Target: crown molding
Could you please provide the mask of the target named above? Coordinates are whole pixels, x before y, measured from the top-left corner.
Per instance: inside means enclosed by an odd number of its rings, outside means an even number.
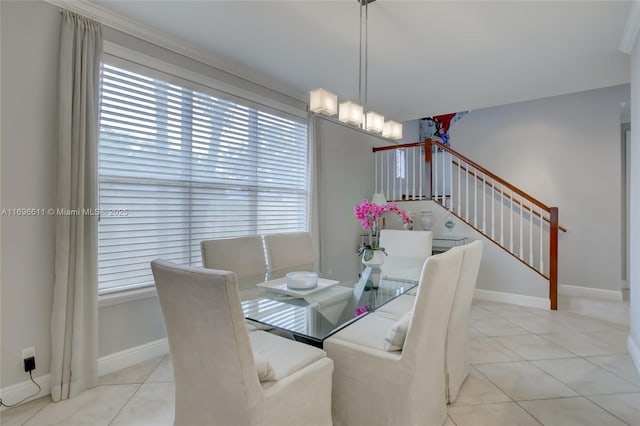
[[[97,21],[114,29],[156,45],[210,66],[247,82],[284,95],[298,102],[307,103],[306,94],[295,90],[279,82],[267,78],[238,65],[232,64],[208,50],[196,47],[187,41],[174,37],[168,36],[140,22],[111,11],[88,0],[42,0],[45,2],[60,8],[69,10]]]
[[[640,30],[640,0],[633,0],[631,3],[630,9],[628,14],[619,47],[619,50],[629,55],[633,49]]]

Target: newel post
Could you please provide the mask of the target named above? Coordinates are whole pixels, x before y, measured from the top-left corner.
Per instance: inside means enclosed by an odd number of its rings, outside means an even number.
[[[558,209],[557,207],[550,207],[550,253],[549,288],[550,308],[553,310],[557,310],[558,298],[558,232],[559,228]]]

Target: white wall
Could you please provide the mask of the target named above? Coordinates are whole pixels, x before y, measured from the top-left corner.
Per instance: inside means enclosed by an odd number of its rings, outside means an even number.
[[[560,235],[559,250],[559,284],[597,288],[620,291],[622,285],[621,272],[621,198],[620,103],[629,101],[629,85],[614,87],[472,111],[451,128],[452,147],[494,173],[519,187],[548,205],[559,207],[560,224],[568,229],[568,233]]]
[[[58,43],[61,15],[57,8],[40,2],[24,2],[0,1],[1,19],[2,109],[1,113],[2,185],[1,207],[5,209],[16,208],[46,208],[54,205],[56,174],[56,123]],[[2,216],[2,262],[0,282],[1,314],[1,365],[1,387],[28,380],[28,375],[24,373],[21,354],[22,348],[36,346],[36,363],[35,378],[48,373],[50,361],[50,324],[54,263],[54,217],[16,217]]]
[[[418,142],[420,141],[419,136],[419,131],[420,119],[413,120],[407,121],[403,123],[403,138],[398,143],[407,143]]]
[[[629,278],[630,284],[630,306],[631,310],[629,348],[637,369],[640,373],[640,263],[637,259],[640,259],[640,32],[636,39],[631,58],[631,148],[630,199],[630,227],[629,231],[630,247],[630,274]]]

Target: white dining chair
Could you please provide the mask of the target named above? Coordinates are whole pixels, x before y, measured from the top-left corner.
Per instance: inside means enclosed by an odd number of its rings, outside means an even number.
[[[421,273],[423,264],[432,253],[432,247],[433,235],[431,231],[417,231],[397,230],[383,229],[380,235],[380,246],[384,248],[387,256],[384,257],[384,262],[380,267],[382,278],[396,280],[418,281]]]
[[[463,255],[461,248],[455,248],[445,253],[429,257],[424,265],[414,307],[398,320],[374,312],[357,321],[325,340],[324,349],[334,362],[332,405],[335,426],[442,425],[446,418],[445,379],[445,343],[448,323]]]
[[[404,258],[410,258],[426,260],[432,253],[433,235],[431,231],[415,231],[383,229],[380,233],[379,245],[384,248],[388,256]]]
[[[242,278],[261,275],[265,275],[267,271],[267,267],[262,237],[258,235],[223,239],[211,239],[201,241],[201,245],[202,263],[205,268],[232,271],[236,274],[238,278]]]
[[[448,403],[452,403],[456,400],[460,389],[467,377],[470,369],[469,354],[469,316],[483,251],[483,243],[478,240],[461,247],[464,254],[455,294],[447,331],[446,360],[445,360],[447,383],[446,394]]]
[[[175,426],[211,425],[264,425],[268,426],[299,425],[331,426],[332,422],[330,407],[333,363],[321,349],[290,340],[262,331],[247,332],[237,286],[237,279],[234,272],[181,266],[167,261],[157,260],[151,264],[166,329],[175,381]]]
[[[264,235],[265,247],[266,246],[268,270],[272,273],[277,272],[282,273],[295,270],[312,270],[314,267],[314,254],[311,236],[309,232],[292,232],[290,233],[281,233]]]

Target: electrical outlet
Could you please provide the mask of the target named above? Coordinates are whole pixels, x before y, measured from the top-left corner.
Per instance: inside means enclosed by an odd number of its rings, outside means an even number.
[[[36,368],[35,363],[35,347],[30,347],[22,350],[22,356],[24,367],[24,371],[26,372],[30,372]]]

